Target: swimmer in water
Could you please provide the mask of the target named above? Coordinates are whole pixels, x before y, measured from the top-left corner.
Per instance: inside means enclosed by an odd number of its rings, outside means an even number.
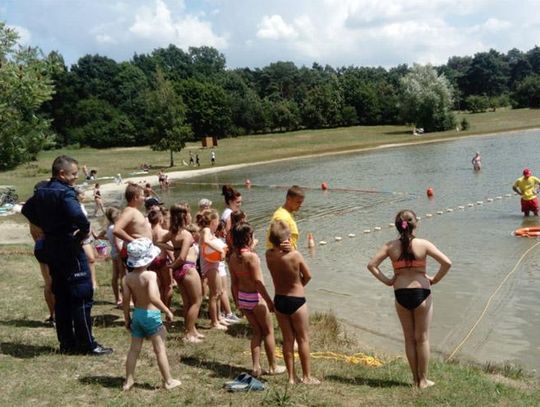
[[[471,162],[475,171],[479,171],[481,168],[481,158],[479,152],[476,152],[475,156],[472,158]]]

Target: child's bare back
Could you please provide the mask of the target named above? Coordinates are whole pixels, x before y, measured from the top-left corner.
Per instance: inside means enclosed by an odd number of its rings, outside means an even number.
[[[266,251],[266,259],[268,268],[272,277],[275,289],[275,294],[282,295],[286,295],[304,297],[304,286],[307,282],[307,266],[305,265],[303,257],[300,252],[295,250],[288,252],[281,251],[279,247],[275,247]]]
[[[132,296],[135,307],[143,309],[154,310],[159,309],[151,302],[152,295],[159,297],[159,292],[156,273],[146,270],[141,271],[135,271],[131,272],[125,276],[125,283]]]

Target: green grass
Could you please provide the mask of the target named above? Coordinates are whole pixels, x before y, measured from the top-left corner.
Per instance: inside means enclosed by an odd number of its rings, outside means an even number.
[[[121,312],[114,308],[112,292],[109,286],[110,262],[98,262],[98,280],[101,286],[95,297],[96,303],[93,310],[95,336],[102,343],[115,349],[111,357],[64,356],[56,353],[57,343],[54,330],[41,322],[47,314],[42,295],[41,277],[30,246],[1,246],[0,251],[0,373],[3,405],[107,405],[112,406],[145,405],[199,406],[203,405],[266,406],[448,406],[525,406],[540,405],[539,380],[516,367],[489,364],[478,366],[456,362],[446,363],[434,357],[430,365],[430,377],[437,385],[425,391],[418,391],[410,387],[410,373],[405,359],[380,356],[385,364],[377,368],[335,360],[312,359],[314,375],[323,381],[321,386],[286,386],[285,376],[267,377],[268,391],[254,393],[228,393],[222,389],[223,383],[243,371],[249,371],[250,364],[249,343],[249,328],[245,322],[232,327],[228,333],[207,331],[208,319],[200,320],[201,331],[208,336],[204,344],[186,345],[180,341],[181,319],[176,317],[176,324],[168,335],[168,353],[173,375],[184,382],[180,388],[169,392],[159,389],[160,378],[150,343],[145,343],[136,371],[137,386],[128,393],[121,393],[125,359],[129,344],[129,335],[123,327]],[[332,314],[313,314],[311,320],[312,352],[329,351],[348,355],[363,351]],[[174,313],[178,315],[178,296],[175,292]]]
[[[516,110],[502,109],[495,112],[476,114],[458,113],[458,123],[465,116],[471,125],[469,130],[460,132],[452,131],[413,136],[409,126],[361,126],[331,129],[310,130],[222,139],[216,151],[218,166],[233,164],[248,163],[313,154],[327,153],[374,147],[385,144],[416,142],[423,140],[434,140],[521,129],[540,127],[540,110],[522,109]],[[169,153],[152,151],[149,147],[115,148],[100,150],[87,148],[54,150],[40,153],[37,161],[20,166],[13,170],[0,173],[0,185],[15,185],[22,200],[29,196],[35,183],[50,176],[50,168],[53,158],[60,154],[67,154],[75,157],[82,164],[86,164],[89,168],[98,170],[98,176],[113,176],[120,172],[125,177],[131,172],[136,171],[139,164],[146,162],[157,168],[164,167],[167,171],[188,170],[182,164],[182,160],[189,161],[188,150],[199,154],[202,168],[210,167],[210,150],[202,150],[199,143],[188,143],[185,150],[175,154],[175,167],[169,168]],[[156,169],[149,174],[158,174]]]

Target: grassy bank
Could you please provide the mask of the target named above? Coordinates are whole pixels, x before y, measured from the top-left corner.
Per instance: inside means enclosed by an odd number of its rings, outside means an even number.
[[[460,132],[452,131],[413,136],[410,127],[402,126],[360,126],[334,129],[310,130],[276,134],[270,134],[224,139],[220,140],[216,153],[218,166],[225,165],[256,162],[304,155],[335,152],[374,147],[385,144],[416,142],[423,140],[443,139],[489,133],[540,127],[540,110],[523,109],[517,110],[503,110],[478,114],[458,114],[458,121],[465,117],[471,125],[469,130]],[[52,160],[59,154],[68,154],[78,159],[81,164],[87,164],[89,168],[97,169],[100,177],[113,176],[120,172],[125,178],[131,172],[137,171],[137,167],[142,163],[148,163],[155,167],[166,167],[168,171],[186,170],[190,167],[182,166],[182,160],[189,162],[188,150],[199,154],[202,168],[210,167],[210,150],[202,150],[199,143],[188,143],[185,150],[175,155],[176,159],[175,167],[169,168],[169,154],[165,152],[156,152],[147,147],[125,148],[116,148],[100,150],[86,148],[73,150],[66,149],[42,152],[37,161],[0,174],[0,185],[15,185],[21,199],[25,199],[31,193],[33,185],[40,180],[49,177]],[[158,170],[152,170],[150,174],[156,174]]]
[[[537,379],[525,375],[521,370],[512,368],[502,369],[492,366],[484,368],[432,360],[429,377],[437,383],[433,388],[420,392],[410,387],[410,373],[405,359],[389,359],[379,355],[384,364],[379,367],[348,363],[339,359],[312,359],[314,374],[324,382],[316,387],[300,385],[287,388],[284,376],[267,377],[268,391],[253,393],[228,393],[222,389],[223,383],[243,371],[249,371],[250,361],[247,322],[236,325],[228,333],[208,331],[208,319],[200,320],[201,331],[208,336],[204,344],[188,345],[179,341],[182,321],[178,318],[168,337],[168,352],[173,374],[184,382],[182,387],[169,392],[157,388],[160,378],[150,344],[146,343],[137,367],[137,386],[129,393],[121,393],[125,358],[129,344],[129,335],[123,327],[121,312],[114,308],[111,290],[108,284],[110,262],[98,262],[98,279],[100,284],[93,313],[96,338],[105,345],[114,347],[115,353],[109,357],[64,356],[54,353],[57,346],[54,330],[41,322],[46,316],[38,267],[28,246],[1,246],[0,252],[0,372],[3,404],[13,406],[34,404],[45,405],[196,405],[233,405],[237,406],[270,405],[342,406],[373,405],[393,406],[432,405],[462,406],[478,405],[525,406],[540,405],[540,393]],[[333,351],[340,355],[351,355],[363,351],[331,315],[311,315],[312,352]],[[175,302],[175,315],[179,315],[179,305]]]

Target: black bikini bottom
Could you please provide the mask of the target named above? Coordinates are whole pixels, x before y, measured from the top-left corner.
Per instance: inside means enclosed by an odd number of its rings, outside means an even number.
[[[431,290],[423,288],[406,288],[402,289],[398,289],[394,291],[396,300],[399,304],[408,309],[412,310],[416,308],[420,305],[430,296]]]
[[[275,295],[274,300],[274,305],[276,310],[282,314],[291,315],[297,311],[306,301],[305,297],[300,297],[280,295]]]

